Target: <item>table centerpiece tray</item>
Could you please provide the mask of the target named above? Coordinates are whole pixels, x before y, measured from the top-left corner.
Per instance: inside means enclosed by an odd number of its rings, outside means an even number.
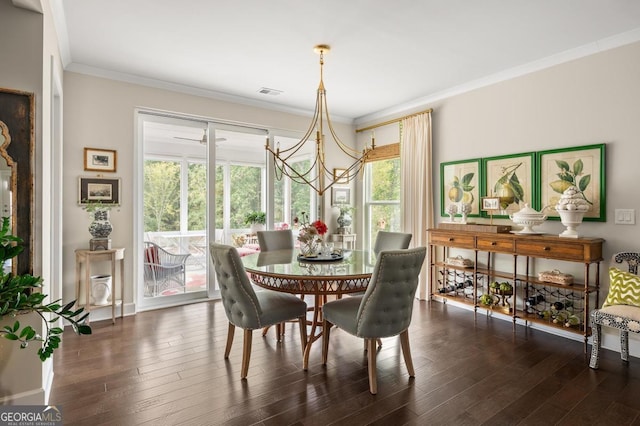
[[[337,253],[333,253],[330,255],[324,255],[310,256],[298,255],[297,260],[303,262],[328,262],[339,261],[344,259],[344,255]]]

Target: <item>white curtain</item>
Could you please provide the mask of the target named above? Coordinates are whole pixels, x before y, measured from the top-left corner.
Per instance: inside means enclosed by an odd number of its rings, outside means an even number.
[[[413,234],[412,247],[428,246],[427,229],[433,227],[434,223],[432,168],[432,147],[431,112],[405,117],[401,122],[401,140],[400,147],[401,169],[401,188],[402,226],[403,232],[408,232]],[[427,258],[424,263],[420,278],[418,296],[422,301],[429,297],[428,291],[429,259]]]

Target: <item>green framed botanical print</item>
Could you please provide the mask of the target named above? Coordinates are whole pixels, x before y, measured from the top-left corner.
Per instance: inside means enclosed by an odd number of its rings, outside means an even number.
[[[525,203],[535,209],[537,200],[536,196],[535,161],[536,157],[535,152],[524,153],[482,158],[482,176],[484,177],[482,185],[482,197],[497,197],[499,201],[499,211],[492,217],[507,217],[523,208]],[[483,216],[488,216],[490,212],[482,211]]]
[[[584,221],[606,221],[605,160],[605,144],[589,145],[537,152],[538,174],[539,182],[537,186],[540,190],[538,206],[543,207],[550,206],[545,212],[549,219],[559,220],[559,216],[555,209],[556,204],[565,190],[571,186],[577,187],[579,195],[589,204],[589,209],[584,216]]]
[[[471,212],[467,215],[471,217],[476,217],[480,216],[480,190],[481,174],[480,159],[471,159],[449,162],[440,163],[441,208],[441,216],[447,216],[447,210],[451,208],[460,211],[462,203],[471,205]]]

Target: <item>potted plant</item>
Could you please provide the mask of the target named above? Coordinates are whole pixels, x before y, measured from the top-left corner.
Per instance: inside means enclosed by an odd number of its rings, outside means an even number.
[[[266,222],[266,212],[253,211],[245,215],[245,224],[250,225],[250,234],[254,234],[258,231],[264,230]]]
[[[9,233],[10,219],[4,216],[0,233],[0,321],[6,322],[12,318],[22,314],[35,313],[43,319],[45,328],[43,335],[39,335],[32,326],[21,326],[19,319],[0,328],[0,337],[10,340],[20,342],[20,348],[25,349],[31,341],[43,342],[37,353],[41,361],[45,361],[59,345],[64,328],[53,326],[60,318],[68,321],[77,334],[91,334],[91,327],[83,323],[88,315],[83,308],[73,310],[75,300],[64,305],[59,304],[60,300],[49,303],[44,303],[47,295],[37,291],[42,285],[42,279],[29,274],[15,275],[11,272],[6,272],[4,266],[7,261],[15,257],[24,250],[21,239]]]

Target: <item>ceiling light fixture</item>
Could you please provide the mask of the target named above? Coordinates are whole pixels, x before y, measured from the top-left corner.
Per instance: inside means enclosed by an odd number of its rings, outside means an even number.
[[[355,150],[340,141],[334,130],[329,116],[326,97],[326,92],[323,81],[324,53],[330,50],[329,45],[317,45],[313,50],[320,55],[320,80],[316,97],[316,104],[313,118],[309,128],[301,140],[289,148],[281,149],[278,141],[274,149],[270,146],[268,138],[265,149],[273,154],[276,179],[281,180],[285,175],[295,182],[309,185],[321,196],[336,183],[353,180],[363,168],[365,161],[375,146],[375,141],[372,136],[371,146],[366,147],[361,151]],[[352,164],[346,168],[342,167],[343,173],[334,176],[332,169],[327,167],[325,160],[325,125],[338,148],[349,157]],[[315,156],[312,160],[309,168],[305,171],[293,166],[294,160],[299,167],[300,161],[300,151],[307,142],[315,143]]]

